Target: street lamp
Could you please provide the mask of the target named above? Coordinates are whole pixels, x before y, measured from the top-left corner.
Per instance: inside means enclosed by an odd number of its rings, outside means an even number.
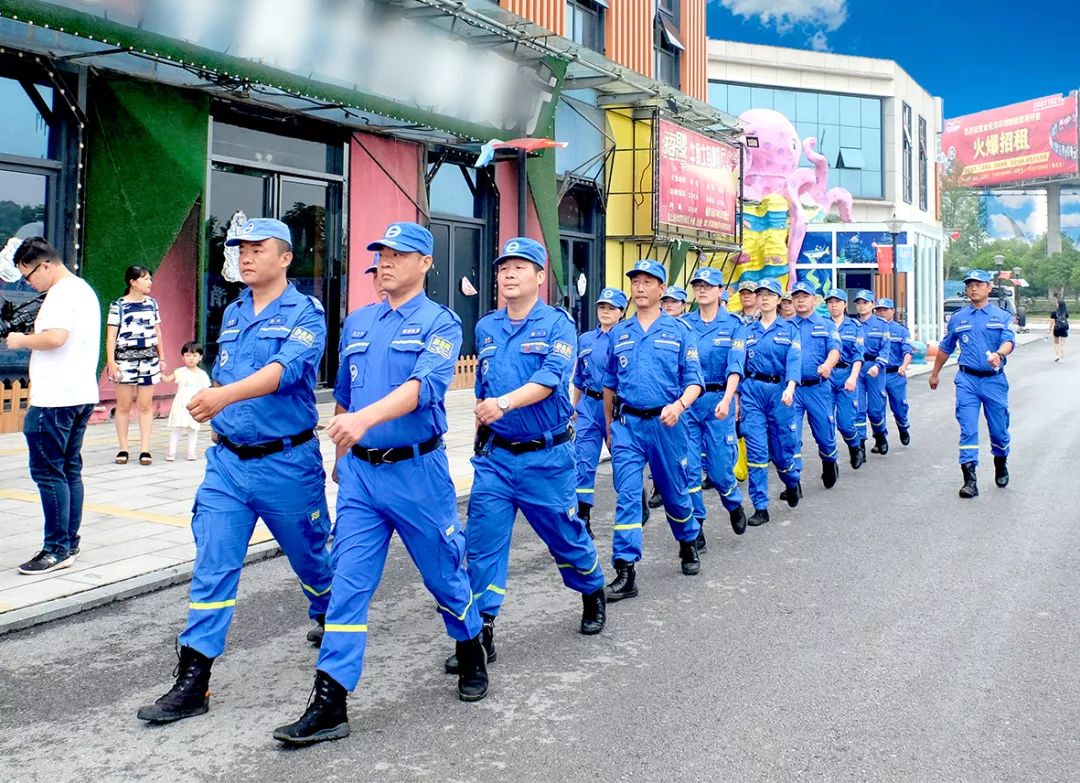
[[[895,319],[900,322],[899,296],[899,284],[898,253],[897,248],[898,236],[902,229],[903,223],[894,213],[891,219],[885,221],[888,233],[891,233],[892,245],[893,267],[893,301],[897,308]]]

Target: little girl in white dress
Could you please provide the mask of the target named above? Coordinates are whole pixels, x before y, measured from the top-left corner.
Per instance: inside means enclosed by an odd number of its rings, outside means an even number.
[[[162,380],[169,383],[175,382],[178,386],[172,405],[167,425],[171,429],[169,448],[166,461],[174,461],[181,432],[187,431],[188,450],[187,459],[192,462],[197,459],[196,447],[198,435],[201,425],[193,419],[187,409],[187,405],[197,392],[211,387],[211,381],[206,372],[199,366],[204,354],[203,348],[198,343],[188,342],[182,348],[183,366],[176,368],[173,372],[162,376]]]

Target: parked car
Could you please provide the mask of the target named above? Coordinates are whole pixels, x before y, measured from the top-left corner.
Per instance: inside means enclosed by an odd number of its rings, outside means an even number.
[[[1026,329],[1026,308],[1022,303],[1018,309],[1015,303],[1015,290],[1010,286],[993,286],[991,290],[991,301],[1009,312],[1012,317],[1013,324],[1020,329]],[[943,302],[944,318],[947,323],[953,314],[970,303],[966,295],[947,297]]]

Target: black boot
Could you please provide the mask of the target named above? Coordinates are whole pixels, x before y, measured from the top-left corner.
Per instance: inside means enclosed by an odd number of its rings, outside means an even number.
[[[964,484],[959,491],[960,498],[972,498],[978,496],[979,492],[977,485],[976,462],[968,462],[961,465],[964,480]]]
[[[456,643],[456,654],[459,664],[458,691],[459,699],[468,702],[473,702],[481,700],[488,694],[488,679],[485,648],[481,642],[482,633],[473,639]]]
[[[779,499],[786,501],[788,500],[790,488],[785,486],[785,489],[781,491],[779,495]],[[798,499],[802,498],[801,482],[798,486]],[[796,499],[796,504],[798,502]]]
[[[307,641],[317,646],[321,646],[325,632],[325,614],[320,614],[314,618],[316,624],[309,629],[306,636]]]
[[[648,499],[647,504],[649,508],[654,509],[660,508],[665,503],[654,483],[651,496]]]
[[[706,491],[715,487],[711,479],[707,473],[703,473],[702,478],[702,490]]]
[[[900,428],[898,426],[899,440],[903,446],[908,446],[911,440],[909,431],[908,429]]]
[[[481,633],[481,640],[485,650],[487,663],[492,663],[496,661],[497,654],[494,642],[494,626],[495,618],[493,615],[483,614],[481,615],[483,623]],[[456,654],[452,654],[444,661],[444,668],[447,674],[459,674],[459,666]]]
[[[586,531],[590,539],[595,539],[595,537],[591,527],[591,505],[586,504],[579,501],[578,504],[578,516],[584,523]]]
[[[797,482],[793,485],[790,485],[782,492],[780,497],[787,502],[788,506],[793,508],[797,506],[803,495],[801,487],[801,482]]]
[[[859,446],[849,446],[849,454],[852,468],[858,470],[865,462],[865,450],[861,443]]]
[[[647,525],[650,517],[650,508],[649,508],[647,491],[643,489],[642,494],[642,499],[641,503],[642,507],[642,518],[641,523],[643,527]]]
[[[699,554],[703,553],[707,551],[707,543],[703,531],[704,519],[698,519],[699,527],[699,533],[695,542],[696,548]]]
[[[733,530],[737,535],[741,535],[745,533],[747,525],[747,518],[741,505],[729,513],[729,519]]]
[[[684,575],[697,575],[700,571],[700,562],[696,545],[694,541],[681,541],[679,553],[681,564],[681,568]]]
[[[635,564],[620,560],[615,560],[616,577],[607,587],[606,594],[608,603],[638,596],[638,591],[636,584]]]
[[[1001,456],[994,456],[995,476],[995,483],[999,488],[1003,488],[1007,486],[1009,482],[1009,474],[1007,466],[1007,457]]]
[[[155,723],[165,723],[199,715],[208,712],[209,695],[209,682],[213,660],[191,648],[185,646],[178,649],[179,660],[174,673],[176,680],[172,688],[152,704],[141,707],[137,714],[138,719]]]
[[[759,526],[769,522],[770,518],[769,513],[767,509],[755,509],[754,513],[747,521],[748,526]]]
[[[606,601],[605,590],[602,588],[588,595],[582,595],[583,608],[580,627],[580,632],[585,635],[594,635],[600,633],[605,626],[606,618]]]
[[[823,460],[822,465],[822,476],[823,484],[826,489],[830,489],[836,484],[838,477],[838,463],[834,460]]]
[[[873,435],[875,442],[875,446],[871,449],[871,453],[886,455],[889,450],[889,446],[886,434],[882,433],[876,433]]]
[[[296,745],[310,744],[347,737],[350,732],[347,714],[347,692],[345,688],[324,672],[317,670],[311,699],[306,710],[299,720],[291,724],[279,727],[273,731],[273,739],[287,744]]]

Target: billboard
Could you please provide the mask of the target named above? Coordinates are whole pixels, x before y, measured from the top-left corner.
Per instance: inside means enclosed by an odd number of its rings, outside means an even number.
[[[960,185],[978,187],[1054,177],[1075,177],[1078,173],[1077,99],[1075,93],[1068,96],[1052,96],[985,111],[946,121],[940,142],[945,176],[958,173]]]
[[[737,203],[739,187],[740,147],[690,131],[661,118],[658,122],[658,180],[656,190],[658,202],[658,222],[664,227],[732,236],[736,235]]]

